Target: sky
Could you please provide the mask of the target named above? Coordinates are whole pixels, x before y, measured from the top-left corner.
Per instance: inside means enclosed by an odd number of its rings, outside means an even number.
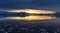
[[[49,10],[56,11],[60,11],[60,0],[0,0],[0,8],[5,8],[12,9],[10,8],[15,9],[22,9],[29,8],[36,9]]]

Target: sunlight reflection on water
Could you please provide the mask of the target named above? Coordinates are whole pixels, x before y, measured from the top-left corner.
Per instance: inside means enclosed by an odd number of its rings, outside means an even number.
[[[51,19],[55,19],[57,17],[47,16],[33,16],[32,14],[32,16],[20,17],[12,17],[0,18],[1,19],[6,19],[17,20],[46,20]]]

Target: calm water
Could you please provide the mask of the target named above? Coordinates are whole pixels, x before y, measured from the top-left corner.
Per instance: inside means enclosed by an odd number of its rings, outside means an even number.
[[[44,16],[40,15],[37,16],[33,15],[23,17],[17,16],[9,16],[11,17],[7,16],[7,17],[3,15],[0,15],[0,33],[60,33],[60,18],[58,14],[54,16],[50,15],[51,16],[42,15]],[[58,16],[57,17],[57,15],[58,15]]]
[[[46,33],[60,33],[60,18],[50,17],[43,17],[43,19],[37,20],[20,20],[22,19],[18,17],[16,18],[15,16],[15,19],[12,17],[9,18],[8,16],[6,20],[6,18],[2,20],[0,20],[0,32],[3,33],[1,32],[5,33],[3,32],[12,33],[43,33],[41,32]],[[41,18],[39,17],[40,18],[35,18],[37,19]],[[31,17],[30,19],[32,19]]]

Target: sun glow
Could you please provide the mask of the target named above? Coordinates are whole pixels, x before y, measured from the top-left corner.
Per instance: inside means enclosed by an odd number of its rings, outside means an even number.
[[[31,14],[30,16],[22,17],[12,17],[0,18],[0,19],[4,20],[2,19],[6,19],[17,20],[46,20],[51,19],[55,19],[57,17],[47,16],[36,16],[39,14],[52,14],[57,13],[52,11],[41,10],[29,9],[22,9],[20,10],[8,10],[8,12],[19,12],[17,13],[23,12]],[[33,14],[38,14],[36,15]]]
[[[10,10],[7,12],[24,12],[32,14],[50,14],[57,13],[52,11],[41,10],[29,9],[22,9],[20,10]]]

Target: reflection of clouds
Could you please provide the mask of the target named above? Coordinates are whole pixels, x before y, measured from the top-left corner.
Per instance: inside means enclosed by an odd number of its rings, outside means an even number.
[[[2,19],[6,19],[17,20],[44,20],[51,19],[55,19],[57,17],[47,16],[27,16],[25,17],[13,17],[1,18]]]

